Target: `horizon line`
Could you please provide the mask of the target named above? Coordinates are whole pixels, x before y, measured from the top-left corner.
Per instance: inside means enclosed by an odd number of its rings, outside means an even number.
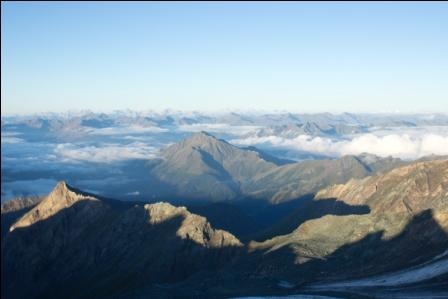
[[[1,113],[1,117],[27,117],[38,116],[61,115],[69,116],[73,115],[98,114],[133,113],[142,114],[148,113],[161,114],[208,114],[221,115],[233,113],[258,115],[271,114],[306,114],[310,115],[324,114],[339,115],[346,114],[369,115],[448,115],[448,111],[401,111],[397,109],[395,110],[381,110],[372,112],[362,111],[324,111],[326,110],[315,111],[279,109],[234,109],[230,108],[222,109],[186,109],[164,108],[139,109],[122,108],[124,109],[114,109],[110,110],[104,109],[82,109],[52,110],[32,112]]]

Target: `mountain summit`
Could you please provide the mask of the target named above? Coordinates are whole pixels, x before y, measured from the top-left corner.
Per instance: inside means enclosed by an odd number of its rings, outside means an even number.
[[[21,218],[13,225],[11,226],[10,231],[12,231],[17,228],[21,228],[29,226],[37,222],[42,221],[54,215],[63,209],[69,208],[77,202],[86,201],[95,201],[101,203],[98,199],[91,195],[82,192],[70,186],[64,181],[59,181],[51,193],[46,197],[35,207]]]
[[[183,141],[185,144],[201,146],[202,145],[206,146],[205,145],[213,143],[218,143],[222,142],[223,143],[228,143],[225,141],[217,138],[211,134],[205,131],[200,131],[202,132],[195,133],[190,136]]]
[[[163,162],[158,165],[152,170],[152,174],[162,181],[172,185],[177,191],[180,196],[186,197],[207,198],[215,200],[223,200],[236,198],[240,195],[245,184],[261,173],[264,173],[276,167],[275,163],[265,161],[258,152],[239,148],[223,140],[218,139],[208,133],[200,132],[180,142],[170,146],[162,151]]]

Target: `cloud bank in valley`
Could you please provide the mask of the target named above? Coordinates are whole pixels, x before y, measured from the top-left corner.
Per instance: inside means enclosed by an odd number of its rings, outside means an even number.
[[[134,159],[147,159],[154,158],[158,150],[157,148],[150,146],[142,142],[134,142],[127,144],[103,144],[99,146],[92,145],[80,146],[68,143],[58,144],[54,150],[55,154],[63,159],[67,162],[76,161],[81,161],[103,163],[109,163]]]
[[[128,126],[122,127],[116,126],[118,127],[113,127],[99,128],[89,129],[88,132],[93,135],[102,135],[106,136],[111,135],[121,135],[134,134],[155,133],[161,133],[168,132],[168,129],[166,129],[154,126],[145,126],[147,127],[139,126]]]
[[[20,133],[16,132],[3,132],[2,130],[1,135],[1,143],[4,144],[15,144],[24,142],[25,140],[16,136],[22,135]]]
[[[322,137],[314,137],[307,135],[301,135],[295,138],[285,138],[276,136],[256,137],[254,136],[241,139],[235,139],[230,142],[239,145],[251,145],[255,146],[260,145],[276,148],[281,148],[316,153],[336,157],[349,154],[356,155],[363,153],[369,153],[384,157],[389,156],[397,157],[407,159],[414,159],[433,154],[440,155],[448,155],[448,136],[430,133],[425,133],[417,135],[405,134],[391,134],[380,136],[373,133],[357,135],[351,139],[339,140]]]
[[[9,136],[5,136],[4,138],[3,134],[1,138],[1,143],[4,144],[15,144],[24,142],[25,140],[21,138]]]

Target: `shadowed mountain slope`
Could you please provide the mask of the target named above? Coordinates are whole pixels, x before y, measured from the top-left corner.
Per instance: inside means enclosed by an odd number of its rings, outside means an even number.
[[[215,228],[203,217],[191,213],[184,207],[176,207],[167,203],[143,204],[115,201],[79,191],[63,182],[59,183],[51,193],[13,224],[2,245],[2,298],[104,298],[149,297],[226,298],[234,296],[267,294],[288,294],[299,292],[320,292],[307,287],[317,282],[321,284],[377,275],[419,266],[444,253],[448,247],[448,159],[415,163],[394,169],[386,173],[350,180],[344,184],[329,186],[312,197],[301,197],[302,203],[287,219],[289,233],[275,236],[263,242],[250,242],[246,247],[232,234]],[[226,226],[225,219],[219,219],[220,204],[215,204],[213,209],[207,211],[220,226]],[[233,207],[224,207],[236,215],[230,222],[246,215],[232,211]],[[278,285],[284,280],[293,289],[285,289]],[[277,206],[289,205],[288,201]],[[198,206],[198,212],[206,206]]]
[[[240,195],[242,185],[248,183],[259,174],[267,171],[276,167],[274,163],[268,162],[262,159],[259,153],[249,150],[243,150],[232,145],[222,140],[217,139],[204,131],[173,145],[162,151],[163,162],[158,165],[152,170],[152,174],[161,180],[171,184],[184,196],[200,198],[208,198],[216,200],[234,199]]]
[[[317,219],[301,222],[295,230],[288,234],[276,237],[261,243],[253,242],[250,246],[252,250],[267,252],[266,267],[283,267],[284,273],[297,271],[301,269],[314,269],[315,275],[320,276],[317,271],[323,271],[328,279],[342,279],[337,275],[360,276],[395,270],[429,260],[433,257],[444,252],[448,246],[448,160],[433,161],[416,163],[395,169],[383,175],[377,175],[357,180],[353,179],[345,184],[331,186],[317,193],[314,202],[326,201],[330,198],[347,205],[367,205],[371,212],[367,214],[341,216],[327,215]],[[285,224],[291,226],[292,216],[300,216],[301,211],[296,211]],[[289,256],[290,262],[285,262],[285,256]],[[314,266],[301,266],[310,263]],[[334,275],[329,276],[332,270]]]

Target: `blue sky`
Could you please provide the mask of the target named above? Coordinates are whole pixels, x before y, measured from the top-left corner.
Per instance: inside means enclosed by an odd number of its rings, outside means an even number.
[[[171,108],[185,110],[255,109],[303,112],[393,112],[448,112],[448,3],[436,2],[382,3],[178,3],[24,3],[2,2],[1,47],[1,114],[28,113],[77,109],[108,111],[116,109],[159,109]]]

